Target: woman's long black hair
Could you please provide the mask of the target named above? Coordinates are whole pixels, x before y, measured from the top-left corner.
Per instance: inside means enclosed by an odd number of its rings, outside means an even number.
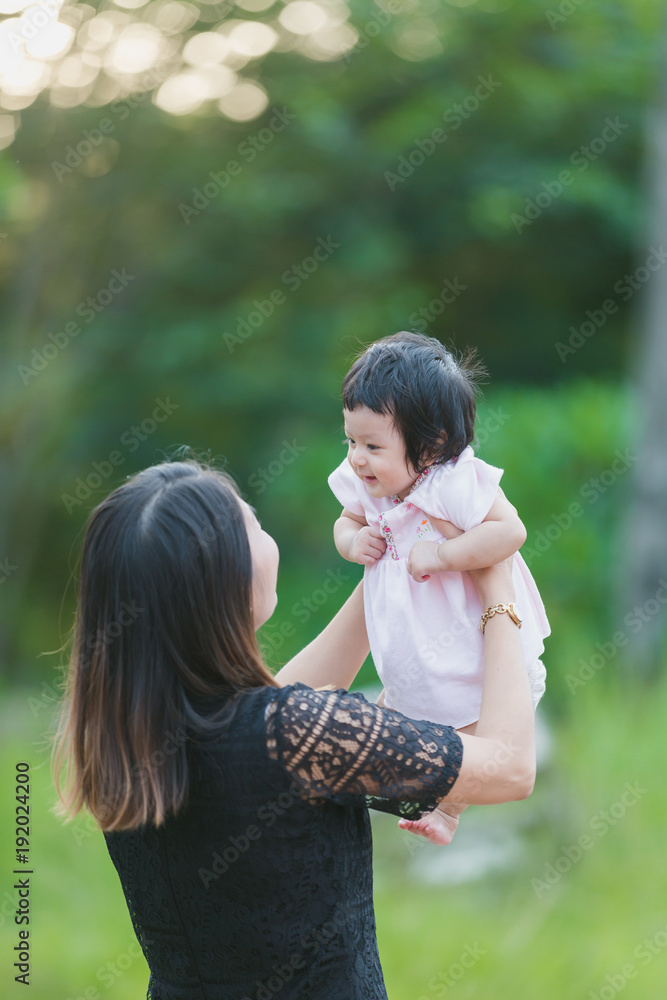
[[[148,822],[158,825],[184,805],[188,795],[187,733],[207,726],[204,704],[275,682],[259,653],[251,609],[252,562],[244,518],[234,482],[225,474],[192,460],[163,463],[141,472],[112,492],[91,514],[84,539],[78,593],[78,609],[62,716],[54,750],[54,779],[62,801],[61,813],[74,814],[85,805],[105,830],[129,829]],[[65,764],[69,787],[63,792],[59,777]]]

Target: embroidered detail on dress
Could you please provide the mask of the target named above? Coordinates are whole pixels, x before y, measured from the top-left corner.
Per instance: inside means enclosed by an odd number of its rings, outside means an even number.
[[[417,534],[418,538],[422,538],[425,535],[430,533],[430,525],[428,519],[423,519],[417,529]]]
[[[389,552],[393,560],[399,560],[399,558],[391,530],[384,520],[384,514],[380,513],[378,516],[378,520]]]
[[[417,478],[411,487],[405,499],[421,484],[432,471],[433,467],[427,467]],[[403,502],[398,495],[391,495],[390,498],[395,506]]]

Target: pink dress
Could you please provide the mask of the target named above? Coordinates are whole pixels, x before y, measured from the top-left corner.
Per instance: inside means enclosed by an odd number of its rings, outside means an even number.
[[[469,446],[457,458],[422,472],[407,498],[372,498],[345,458],[327,482],[340,503],[352,513],[365,516],[369,525],[379,525],[388,547],[374,566],[364,568],[365,615],[372,656],[385,689],[385,704],[415,719],[424,719],[460,728],[479,720],[483,677],[483,637],[479,627],[482,610],[473,585],[466,573],[454,572],[433,575],[425,583],[416,583],[407,570],[407,559],[414,543],[420,540],[440,541],[443,537],[429,521],[429,516],[448,521],[465,531],[481,523],[493,504],[503,471],[477,459]],[[535,704],[545,691],[545,670],[540,658],[550,629],[541,597],[524,559],[517,553],[514,557],[513,573],[517,607],[523,622],[520,632]]]

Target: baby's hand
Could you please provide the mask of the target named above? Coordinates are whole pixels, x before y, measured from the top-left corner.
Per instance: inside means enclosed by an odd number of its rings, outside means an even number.
[[[416,582],[424,582],[429,579],[430,574],[441,572],[439,543],[427,541],[418,541],[413,545],[408,558],[408,571]]]
[[[386,543],[378,527],[364,526],[357,533],[350,546],[349,555],[350,560],[366,566],[371,566],[386,552]]]
[[[450,814],[438,807],[430,813],[426,814],[418,820],[413,821],[405,819],[399,819],[399,827],[407,831],[423,837],[432,843],[444,846],[450,843],[458,826],[459,820],[458,813]]]

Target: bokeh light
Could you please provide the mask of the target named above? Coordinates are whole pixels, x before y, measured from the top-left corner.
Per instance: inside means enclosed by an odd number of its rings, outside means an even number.
[[[265,90],[256,82],[244,81],[238,83],[229,93],[220,99],[219,107],[225,116],[236,121],[249,121],[259,116],[268,106],[268,96]]]
[[[352,52],[360,36],[349,23],[350,9],[343,0],[204,0],[197,4],[183,0],[101,0],[98,5],[70,0],[0,0],[0,113],[9,112],[0,142],[10,144],[20,122],[14,113],[30,106],[41,96],[56,108],[101,107],[129,94],[150,93],[156,106],[175,117],[198,112],[220,114],[234,121],[249,121],[261,115],[269,102],[268,87],[262,83],[262,61],[272,53],[296,53],[299,57],[318,62],[337,61]],[[393,46],[398,57],[411,61],[433,57],[443,51],[436,33],[425,23],[408,28],[397,15],[384,43]]]

